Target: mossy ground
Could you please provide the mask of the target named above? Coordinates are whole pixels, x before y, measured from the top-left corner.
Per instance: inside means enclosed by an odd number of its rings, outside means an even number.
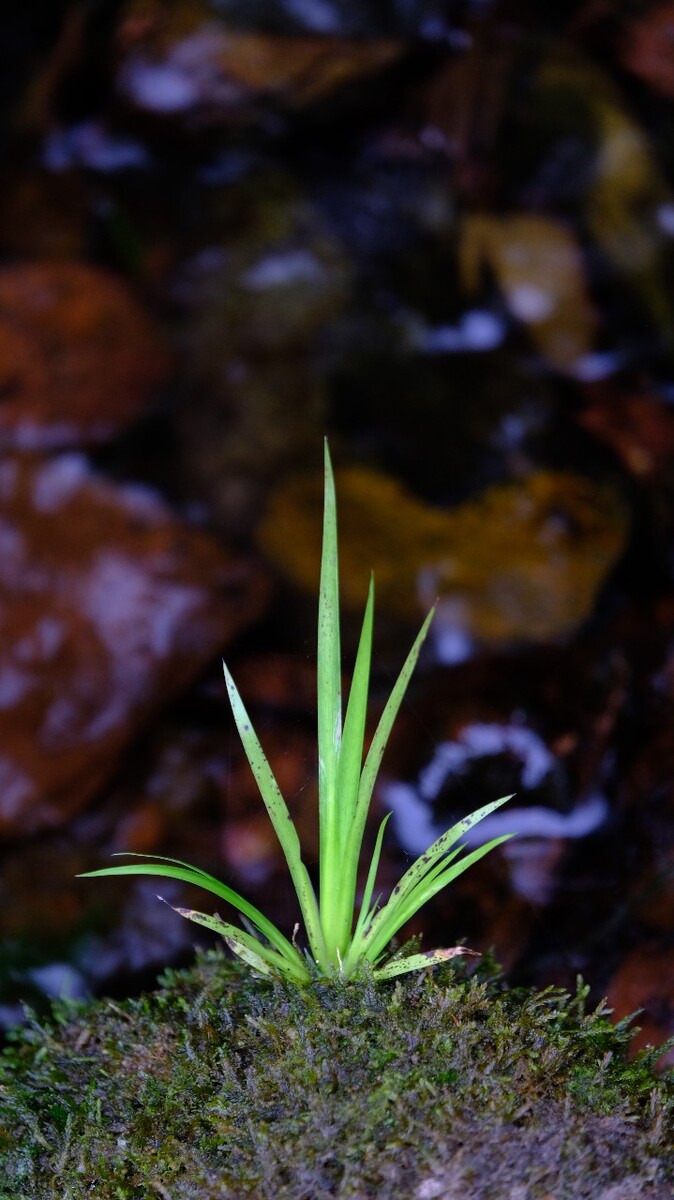
[[[0,1197],[4,1200],[109,1200],[225,1200],[236,1197],[313,1200],[336,1197],[429,1200],[583,1200],[657,1200],[674,1197],[674,1077],[653,1075],[654,1052],[627,1062],[628,1029],[612,1026],[604,1012],[585,1015],[582,991],[574,998],[555,990],[539,993],[509,991],[485,969],[469,980],[444,967],[431,975],[377,986],[366,980],[338,986],[320,982],[304,989],[254,979],[218,954],[210,953],[192,970],[167,974],[159,991],[136,1000],[57,1006],[51,1025],[33,1024],[15,1034],[0,1068]]]

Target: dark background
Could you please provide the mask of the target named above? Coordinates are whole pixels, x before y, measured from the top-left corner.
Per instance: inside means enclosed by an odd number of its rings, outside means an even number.
[[[515,982],[572,984],[580,971],[621,1016],[642,1006],[643,1039],[657,1041],[674,1032],[674,552],[674,290],[674,4],[556,4],[553,16],[527,4],[292,0],[5,4],[1,23],[0,368],[0,986],[5,1024],[52,994],[126,993],[151,984],[162,964],[188,961],[197,932],[156,901],[152,881],[76,881],[76,872],[104,864],[115,849],[181,855],[228,880],[291,930],[296,911],[277,848],[232,728],[218,662],[226,654],[298,823],[309,863],[315,862],[314,639],[320,524],[322,436],[329,434],[337,471],[347,669],[371,566],[379,583],[373,722],[426,608],[440,596],[434,631],[390,747],[372,821],[394,809],[381,881],[390,885],[420,841],[485,801],[516,791],[501,820],[521,834],[432,903],[413,926],[429,946],[457,941],[494,952]],[[162,894],[199,904],[204,898],[167,884]]]

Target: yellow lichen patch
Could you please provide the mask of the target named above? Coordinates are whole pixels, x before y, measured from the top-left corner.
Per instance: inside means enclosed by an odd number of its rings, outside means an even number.
[[[340,573],[343,604],[355,610],[363,604],[370,572],[374,570],[379,610],[404,619],[414,619],[439,596],[438,623],[450,624],[481,640],[545,639],[569,632],[589,615],[601,584],[623,548],[627,527],[626,513],[613,491],[573,474],[540,471],[514,483],[493,487],[449,512],[425,504],[390,476],[372,469],[348,467],[336,475],[340,500]],[[278,490],[258,531],[259,546],[296,583],[312,593],[317,589],[320,554],[320,477],[293,477]]]
[[[358,608],[364,603],[371,571],[375,573],[376,591],[379,607],[406,618],[416,614],[415,580],[423,558],[424,548],[432,545],[436,551],[446,538],[447,514],[425,505],[396,480],[379,471],[357,467],[349,467],[335,473],[339,498],[340,578],[342,601],[347,608]],[[321,548],[321,508],[322,482],[320,475],[292,477],[276,494],[258,531],[258,542],[263,550],[292,580],[311,592],[317,591]]]
[[[577,475],[553,472],[536,472],[523,481],[486,490],[480,497],[448,514],[453,560],[449,571],[438,564],[437,590],[442,599],[454,597],[460,600],[466,629],[480,639],[495,640],[518,638],[547,639],[570,631],[590,615],[598,589],[623,548],[628,523],[622,506],[613,492]]]
[[[584,217],[589,231],[616,271],[630,280],[631,286],[653,319],[661,336],[669,342],[674,317],[669,284],[663,269],[663,233],[659,226],[657,215],[660,205],[672,203],[671,190],[658,165],[647,137],[625,108],[621,98],[606,75],[591,62],[568,47],[552,54],[542,64],[538,72],[537,93],[543,103],[549,95],[568,96],[567,103],[572,104],[574,97],[584,97],[593,123],[597,144],[592,173],[584,199]]]
[[[477,289],[483,267],[488,267],[495,275],[511,314],[526,326],[539,351],[557,370],[564,371],[573,370],[579,359],[593,348],[597,319],[587,291],[582,254],[573,233],[559,221],[543,216],[522,213],[504,216],[470,215],[462,223],[459,246],[459,265],[464,285],[470,292]]]

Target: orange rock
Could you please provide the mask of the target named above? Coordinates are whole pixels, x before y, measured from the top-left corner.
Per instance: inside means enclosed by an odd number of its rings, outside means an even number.
[[[151,321],[123,283],[111,275],[82,263],[56,261],[7,267],[0,270],[0,447],[16,446],[25,449],[41,449],[104,442],[144,412],[168,374],[169,358]]]
[[[258,615],[266,593],[259,576],[208,536],[176,519],[148,489],[115,486],[93,474],[79,456],[70,455],[50,460],[0,460],[0,551],[3,567],[0,583],[0,709],[0,835],[29,833],[60,824],[82,808],[117,767],[119,758],[150,713],[183,689],[228,640]]]

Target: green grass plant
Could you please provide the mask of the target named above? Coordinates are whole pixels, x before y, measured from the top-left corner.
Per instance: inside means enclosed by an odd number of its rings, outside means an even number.
[[[304,923],[308,945],[303,951],[283,934],[263,913],[236,891],[199,868],[170,857],[133,855],[144,860],[85,873],[85,877],[148,875],[180,880],[208,891],[233,906],[247,922],[245,930],[213,915],[177,906],[177,913],[222,935],[230,950],[261,975],[279,975],[303,985],[315,977],[352,978],[367,964],[376,981],[435,965],[467,950],[458,946],[422,953],[405,949],[397,954],[389,949],[392,940],[415,913],[455,878],[512,835],[502,835],[467,853],[460,838],[511,797],[502,797],[479,808],[446,831],[409,867],[384,904],[374,890],[388,814],[380,824],[357,916],[358,871],[367,816],[383,754],[435,610],[428,614],[410,651],[385,706],[365,758],[364,749],[373,632],[374,584],[371,579],[346,712],[343,718],[340,634],[337,528],[335,485],[326,441],[323,537],[318,614],[317,677],[319,814],[319,894],[318,899],[302,856],[299,838],[288,809],[230,672],[224,665],[226,683],[235,723],[263,800],[287,862]]]

